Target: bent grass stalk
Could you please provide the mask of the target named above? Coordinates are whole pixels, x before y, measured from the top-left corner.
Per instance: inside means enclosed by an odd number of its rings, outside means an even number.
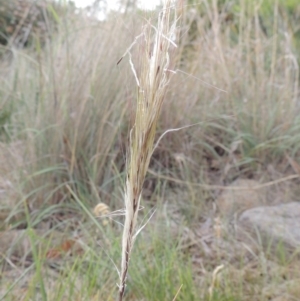
[[[125,205],[125,219],[122,242],[122,254],[119,289],[119,301],[122,301],[124,296],[131,252],[137,233],[135,229],[140,204],[142,189],[145,177],[154,148],[154,140],[156,132],[157,122],[159,117],[169,81],[172,72],[169,68],[170,64],[170,58],[169,54],[171,46],[177,47],[173,40],[176,35],[176,11],[171,18],[171,0],[165,0],[163,9],[159,15],[157,27],[149,23],[145,25],[143,31],[130,46],[118,63],[119,64],[123,57],[128,54],[129,58],[129,62],[137,84],[137,105],[134,125],[130,132],[129,147],[127,154],[127,171],[125,191],[124,195]],[[138,43],[139,47],[139,67],[137,72],[130,53],[132,47]]]

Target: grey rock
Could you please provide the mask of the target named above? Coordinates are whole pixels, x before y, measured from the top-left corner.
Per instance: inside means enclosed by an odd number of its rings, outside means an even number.
[[[300,247],[300,202],[293,202],[274,206],[258,207],[247,210],[242,213],[239,219],[239,224],[247,231],[253,232],[258,231],[269,238],[274,240],[276,242],[280,242],[284,243],[289,246],[296,247],[294,248]]]

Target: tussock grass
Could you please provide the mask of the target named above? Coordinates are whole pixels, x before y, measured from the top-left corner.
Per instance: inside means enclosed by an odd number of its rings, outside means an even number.
[[[158,134],[162,134],[165,130],[177,128],[202,121],[202,124],[166,135],[154,153],[150,168],[166,175],[191,181],[215,181],[206,175],[211,169],[216,170],[218,177],[226,167],[226,172],[221,177],[226,183],[242,174],[247,177],[268,164],[282,161],[287,153],[293,156],[298,152],[299,139],[298,96],[298,72],[297,58],[289,34],[275,17],[269,36],[265,36],[258,25],[247,19],[247,7],[239,19],[241,32],[235,33],[238,42],[232,41],[230,25],[218,18],[218,9],[208,4],[206,18],[212,27],[207,27],[196,14],[192,14],[189,6],[183,6],[182,11],[183,22],[176,59],[182,63],[167,92],[166,101],[162,108],[162,117],[158,122]],[[95,200],[94,205],[99,201],[99,191],[102,201],[110,203],[114,201],[112,196],[121,184],[120,172],[124,172],[125,145],[129,127],[134,115],[135,79],[128,64],[115,65],[125,50],[139,33],[140,19],[115,23],[113,14],[106,22],[99,23],[83,18],[79,20],[66,15],[67,22],[61,22],[60,33],[48,41],[43,51],[38,47],[26,51],[14,50],[10,66],[2,69],[3,87],[1,91],[4,104],[13,104],[9,119],[3,127],[10,140],[27,139],[24,145],[28,172],[34,176],[27,178],[25,193],[35,191],[33,197],[35,205],[43,204],[44,200],[58,202],[69,197],[64,183],[72,183],[74,190],[83,189]],[[188,27],[190,23],[197,24],[194,40],[189,41]],[[154,176],[149,183],[149,187],[156,186]],[[133,61],[138,67],[141,62]]]
[[[120,289],[123,295],[129,256],[136,233],[131,225],[143,225],[156,205],[157,213],[141,233],[132,251],[130,271],[125,297],[131,300],[260,300],[277,297],[283,291],[291,298],[297,298],[297,286],[291,282],[299,280],[299,260],[279,245],[277,254],[258,245],[246,248],[227,233],[222,239],[216,240],[213,222],[214,201],[222,186],[238,178],[253,178],[264,182],[270,180],[275,198],[291,198],[298,194],[297,159],[299,152],[299,75],[298,58],[289,28],[274,6],[274,17],[268,21],[268,35],[264,34],[257,20],[260,16],[259,5],[255,11],[251,5],[243,7],[235,24],[225,23],[216,1],[202,1],[204,14],[200,17],[197,5],[179,7],[182,18],[176,53],[171,52],[169,66],[165,68],[166,57],[155,56],[166,51],[173,38],[160,37],[162,43],[155,44],[154,36],[160,32],[155,24],[165,10],[152,13],[128,12],[127,16],[113,12],[107,20],[100,22],[84,15],[66,15],[60,21],[57,33],[47,39],[45,45],[33,44],[27,49],[8,48],[11,57],[1,61],[0,108],[0,127],[1,150],[0,179],[1,230],[29,228],[44,229],[54,235],[58,231],[79,239],[85,252],[69,254],[59,260],[48,262],[37,247],[35,256],[26,259],[27,268],[13,258],[1,257],[1,267],[10,267],[1,274],[1,295],[7,300],[53,300],[115,300],[117,276],[116,268],[120,255],[121,218],[114,211],[123,207],[125,185],[128,208],[125,232],[123,266]],[[96,221],[90,209],[102,202],[112,222],[105,225],[100,218]],[[133,41],[131,64],[126,62],[127,56],[117,65],[124,52]],[[153,142],[169,129],[180,128],[193,124],[197,125],[166,133],[154,150]],[[141,198],[145,199],[144,210],[137,211]],[[222,263],[224,268],[214,279],[214,272]],[[30,243],[34,245],[40,238],[32,234]],[[290,179],[286,182],[275,182],[280,178]],[[177,71],[174,75],[165,69]]]
[[[126,87],[130,82],[125,82],[123,76],[115,68],[116,62],[122,51],[117,46],[121,41],[115,38],[120,29],[120,23],[112,27],[108,24],[93,23],[82,18],[67,24],[67,28],[62,26],[60,35],[53,38],[42,52],[35,52],[34,57],[28,56],[25,51],[14,50],[14,56],[9,69],[3,70],[3,93],[10,101],[19,103],[11,118],[11,122],[7,129],[11,140],[25,139],[29,142],[24,147],[25,160],[29,176],[23,186],[26,191],[37,191],[31,197],[34,201],[35,206],[41,206],[45,201],[58,202],[68,198],[65,183],[78,186],[79,182],[85,190],[89,190],[97,199],[98,195],[94,188],[101,182],[103,186],[103,194],[109,199],[108,192],[114,183],[111,178],[119,173],[120,165],[114,158],[119,157],[123,160],[123,152],[120,133],[121,127],[126,131],[125,111]],[[120,36],[126,40],[126,32]]]

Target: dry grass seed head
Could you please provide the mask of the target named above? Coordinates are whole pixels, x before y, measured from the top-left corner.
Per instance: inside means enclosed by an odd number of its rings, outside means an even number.
[[[125,52],[129,54],[129,61],[138,86],[137,102],[137,106],[134,126],[130,133],[129,147],[127,161],[127,175],[125,191],[125,208],[126,206],[125,220],[122,244],[122,257],[119,292],[119,300],[123,299],[130,257],[135,237],[135,229],[138,212],[140,204],[142,188],[150,160],[153,151],[156,128],[162,105],[166,92],[170,74],[168,70],[170,62],[169,54],[170,44],[176,45],[171,39],[175,36],[176,20],[176,15],[172,26],[170,28],[171,8],[171,1],[166,1],[162,11],[159,15],[157,28],[148,23],[144,28],[144,32],[135,39],[135,42],[142,37],[140,45],[140,77],[137,74],[135,66],[131,58],[130,49],[134,44]],[[153,32],[154,30],[154,38],[153,49],[151,46]]]

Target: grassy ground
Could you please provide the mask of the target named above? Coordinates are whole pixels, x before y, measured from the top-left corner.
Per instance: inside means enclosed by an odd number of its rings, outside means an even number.
[[[265,248],[258,242],[248,245],[236,239],[230,231],[218,229],[218,212],[213,203],[222,190],[218,188],[240,178],[254,179],[263,183],[295,175],[294,179],[270,187],[271,197],[284,201],[291,200],[299,194],[299,164],[297,160],[300,145],[299,92],[299,52],[293,39],[293,33],[275,5],[265,33],[260,22],[260,5],[255,9],[238,0],[241,9],[237,19],[229,23],[213,1],[204,2],[204,8],[195,4],[181,8],[178,48],[173,68],[177,71],[172,77],[159,121],[157,139],[167,130],[197,124],[175,132],[168,132],[160,142],[153,155],[143,191],[142,209],[139,215],[138,225],[147,224],[140,234],[133,250],[125,299],[130,300],[209,300],[213,301],[264,300],[299,300],[300,261],[296,250],[288,250],[281,246]],[[60,17],[59,30],[42,46],[38,42],[25,49],[7,48],[1,59],[0,109],[0,216],[1,240],[8,243],[0,247],[1,259],[0,298],[6,300],[115,300],[117,295],[118,270],[120,264],[126,145],[135,114],[136,83],[127,58],[116,64],[140,32],[146,19],[156,25],[157,13],[128,12],[126,16],[112,13],[106,21],[100,22],[84,16],[65,15]],[[139,53],[133,48],[132,59],[139,66]],[[98,217],[94,217],[93,208],[100,203],[106,204],[99,208]]]

